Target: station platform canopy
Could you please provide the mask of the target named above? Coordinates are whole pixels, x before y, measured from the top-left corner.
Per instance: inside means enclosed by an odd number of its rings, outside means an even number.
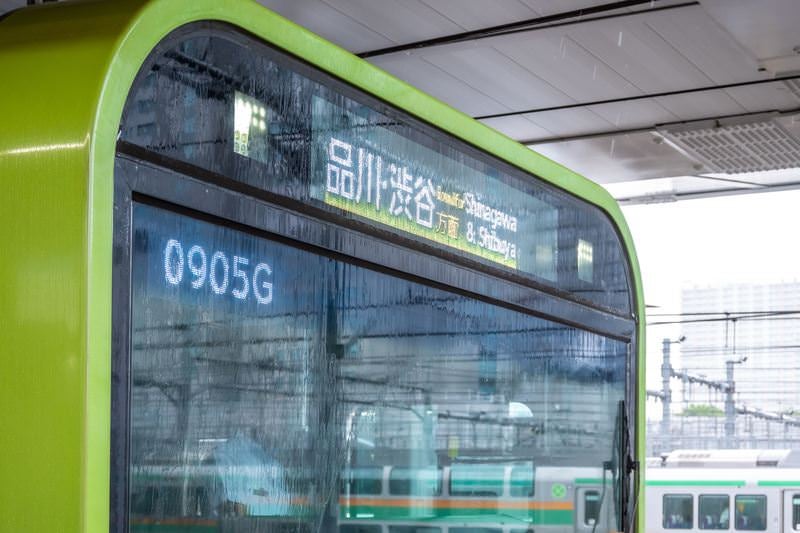
[[[260,3],[528,146],[603,185],[622,203],[641,203],[797,188],[800,184],[800,42],[795,31],[800,24],[800,7],[795,0],[528,0],[413,0],[405,2],[382,0],[259,0]],[[0,0],[0,13],[24,5],[26,0]]]

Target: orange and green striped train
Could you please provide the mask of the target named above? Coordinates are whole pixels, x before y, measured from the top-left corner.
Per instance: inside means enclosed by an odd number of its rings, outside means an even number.
[[[524,533],[531,530],[562,532],[613,531],[613,492],[610,478],[606,480],[606,491],[596,468],[555,468],[543,467],[533,470],[530,465],[473,465],[475,475],[471,479],[458,474],[459,468],[450,466],[433,470],[435,477],[427,475],[432,469],[423,470],[423,483],[397,481],[409,480],[409,469],[387,466],[369,469],[354,469],[344,474],[334,520],[340,533]],[[131,530],[140,533],[181,533],[261,530],[264,526],[271,531],[296,531],[313,530],[314,514],[307,498],[274,493],[258,488],[251,489],[250,505],[231,500],[222,480],[208,466],[202,476],[196,476],[187,485],[181,477],[149,475],[134,483]],[[532,473],[527,479],[521,479],[518,473],[521,469]],[[367,477],[377,472],[380,477]]]

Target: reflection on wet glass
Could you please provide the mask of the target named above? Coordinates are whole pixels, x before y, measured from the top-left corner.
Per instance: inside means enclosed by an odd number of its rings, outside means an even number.
[[[604,337],[318,255],[266,239],[136,203],[134,211],[132,298],[130,528],[136,531],[219,531],[242,532],[281,531],[402,532],[411,531],[492,532],[511,526],[525,531],[536,524],[570,530],[576,522],[575,484],[601,484],[603,462],[612,458],[617,402],[623,398],[626,345]],[[613,522],[609,511],[609,523],[598,524],[597,532],[609,531]],[[611,508],[611,491],[596,507]]]
[[[442,132],[422,125],[403,112],[394,110],[264,44],[227,29],[204,27],[159,53],[131,90],[121,127],[121,139],[173,159],[184,161],[254,187],[330,210],[349,219],[356,217],[399,235],[436,246],[459,257],[502,268],[625,315],[631,312],[627,268],[618,236],[604,212],[541,182],[531,175],[470,148]]]

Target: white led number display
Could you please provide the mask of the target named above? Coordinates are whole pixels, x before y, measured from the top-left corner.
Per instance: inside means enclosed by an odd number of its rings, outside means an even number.
[[[253,300],[262,305],[270,304],[273,298],[272,269],[266,262],[251,263],[250,258],[230,254],[217,250],[212,253],[207,252],[202,246],[194,244],[186,252],[182,243],[176,239],[168,239],[163,253],[164,279],[168,285],[179,286],[187,283],[193,290],[200,290],[206,287],[214,294],[221,296],[228,294],[239,301]],[[256,265],[251,269],[250,264]]]

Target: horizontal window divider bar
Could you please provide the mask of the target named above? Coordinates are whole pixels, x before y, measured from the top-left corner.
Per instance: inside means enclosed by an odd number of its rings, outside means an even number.
[[[154,167],[167,175],[187,176],[206,192],[188,197],[184,194],[178,198],[167,183],[174,183],[174,179],[155,182],[128,177],[135,200],[150,203],[149,198],[187,209],[201,218],[210,217],[213,221],[228,220],[245,231],[266,233],[292,245],[312,249],[321,254],[368,265],[374,270],[384,271],[392,275],[408,278],[452,292],[460,293],[502,306],[610,337],[629,341],[635,330],[635,318],[593,305],[562,291],[539,284],[522,276],[504,272],[460,257],[454,257],[451,253],[360,221],[350,220],[300,201],[259,189],[194,166],[125,142],[118,142],[118,151],[129,162]],[[430,267],[413,272],[396,264],[360,254],[353,244],[354,240],[368,240],[382,248],[389,258],[388,250],[401,248],[411,255],[425,256],[432,262],[451,265],[462,272],[446,275],[449,279],[439,279],[433,274],[438,269]],[[298,235],[289,234],[276,227],[263,227],[263,217],[256,220],[245,219],[264,208],[279,211],[302,220],[282,226],[294,231]],[[456,282],[458,276],[469,276],[482,283],[496,284],[504,294],[514,294],[513,298],[494,296]],[[208,183],[240,198],[241,209],[231,211],[229,203],[209,201]],[[310,235],[328,235],[328,240],[312,241]],[[349,239],[334,238],[335,231],[348,233]],[[343,249],[337,243],[350,242],[350,249]],[[403,260],[403,265],[414,264]],[[187,192],[191,187],[182,187]]]

